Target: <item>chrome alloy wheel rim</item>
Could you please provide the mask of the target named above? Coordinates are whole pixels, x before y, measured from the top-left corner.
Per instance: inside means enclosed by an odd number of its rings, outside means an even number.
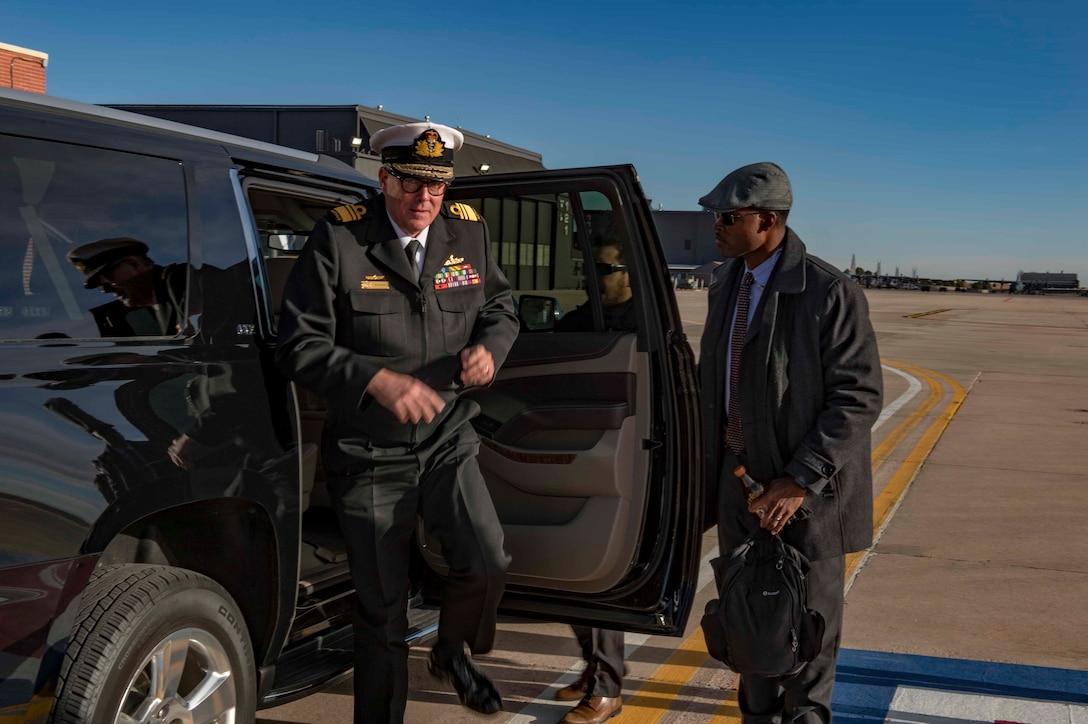
[[[113,721],[129,724],[234,724],[237,704],[236,685],[228,654],[217,638],[201,628],[185,628],[172,633],[157,644],[128,683]]]

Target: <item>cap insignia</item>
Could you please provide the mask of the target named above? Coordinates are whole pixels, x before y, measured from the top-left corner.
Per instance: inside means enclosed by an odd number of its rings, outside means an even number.
[[[73,260],[74,265],[81,273],[85,273],[87,269],[87,265],[85,261],[81,260]]]
[[[415,143],[415,150],[417,155],[426,158],[438,158],[442,157],[444,150],[444,145],[441,140],[440,134],[435,129],[428,129],[421,134],[417,139]]]

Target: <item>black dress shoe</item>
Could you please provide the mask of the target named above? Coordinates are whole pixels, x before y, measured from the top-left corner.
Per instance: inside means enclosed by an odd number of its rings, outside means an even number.
[[[441,656],[437,649],[432,649],[429,660],[428,669],[434,677],[447,680],[453,684],[461,704],[475,711],[485,714],[492,714],[502,710],[503,706],[501,695],[491,681],[474,663],[463,651]]]

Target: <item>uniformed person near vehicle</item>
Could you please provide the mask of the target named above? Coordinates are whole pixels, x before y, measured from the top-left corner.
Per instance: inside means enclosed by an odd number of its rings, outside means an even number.
[[[715,214],[715,242],[726,261],[713,272],[699,366],[708,490],[718,498],[708,506],[717,512],[719,546],[724,555],[761,529],[796,548],[812,562],[808,575],[808,606],[822,613],[826,626],[821,652],[795,675],[787,677],[740,676],[737,705],[745,724],[830,723],[831,699],[842,623],[845,554],[867,548],[872,542],[871,428],[881,410],[882,378],[878,347],[861,288],[832,265],[810,254],[786,220],[792,204],[792,188],[786,173],[774,163],[756,163],[732,171],[698,203]],[[740,463],[766,490],[749,503],[744,484],[732,472]]]
[[[470,422],[480,408],[460,395],[468,388],[490,384],[519,332],[509,284],[491,257],[488,229],[477,211],[465,204],[443,202],[446,189],[453,176],[453,154],[464,141],[458,130],[432,123],[412,123],[376,131],[369,144],[384,162],[378,173],[383,194],[362,204],[339,207],[315,227],[286,284],[279,326],[278,362],[288,376],[328,400],[323,456],[330,495],[346,539],[356,595],[355,636],[355,721],[402,721],[408,688],[407,615],[410,547],[418,513],[428,534],[438,541],[449,567],[436,642],[428,662],[433,675],[450,680],[464,706],[489,714],[502,709],[500,692],[464,651],[479,654],[491,650],[509,559],[503,549],[503,532],[476,460],[479,442]]]

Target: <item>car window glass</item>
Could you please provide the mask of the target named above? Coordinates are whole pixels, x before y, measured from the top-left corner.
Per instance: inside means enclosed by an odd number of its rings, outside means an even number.
[[[340,203],[337,197],[318,198],[278,189],[251,186],[247,192],[264,256],[269,257],[297,254],[317,221]]]
[[[553,298],[558,304],[557,317],[561,318],[581,308],[580,313],[568,323],[555,325],[555,331],[614,331],[622,326],[624,331],[634,331],[633,309],[622,324],[610,320],[606,303],[615,300],[616,286],[630,287],[630,275],[614,274],[600,275],[596,262],[603,253],[616,268],[625,265],[625,234],[610,196],[602,191],[588,190],[570,193],[534,193],[465,199],[482,213],[491,234],[493,257],[510,281],[516,301],[524,298],[533,305],[533,315],[551,314]],[[541,320],[535,322],[522,313],[523,331],[538,331],[552,328]]]
[[[0,340],[64,337],[91,338],[106,336],[175,336],[184,325],[187,276],[187,216],[183,172],[178,162],[59,143],[0,136]],[[156,305],[131,304],[101,287],[85,288],[88,268],[78,268],[68,257],[70,252],[98,240],[128,238],[145,244],[148,251],[116,274],[132,285],[153,279],[160,298]]]
[[[255,229],[268,280],[269,329],[274,331],[282,300],[282,293],[293,264],[316,223],[335,207],[348,203],[358,203],[362,197],[340,192],[306,189],[293,185],[261,179],[251,179],[245,187]]]

